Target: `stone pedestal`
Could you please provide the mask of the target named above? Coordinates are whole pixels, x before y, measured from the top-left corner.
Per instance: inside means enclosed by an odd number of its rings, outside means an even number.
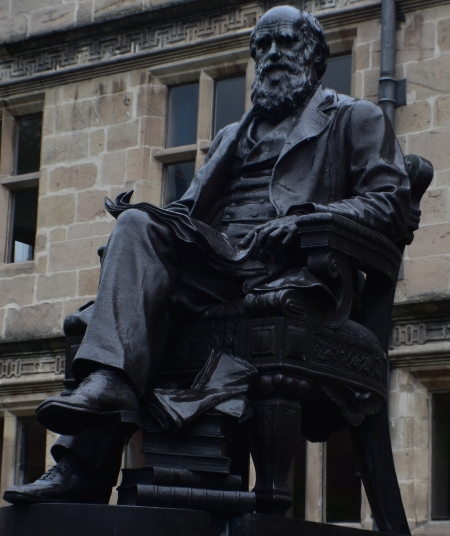
[[[8,506],[0,509],[0,535],[5,536],[127,536],[175,536],[337,536],[367,536],[373,532],[336,526],[282,518],[282,517],[257,514],[248,514],[231,517],[216,515],[201,511],[143,507],[71,504],[37,504],[26,506]]]

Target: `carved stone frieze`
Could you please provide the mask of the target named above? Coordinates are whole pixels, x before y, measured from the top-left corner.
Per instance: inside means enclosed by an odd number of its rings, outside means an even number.
[[[404,346],[423,345],[432,342],[450,341],[450,322],[443,320],[443,321],[397,324],[393,326],[391,342],[392,347],[396,348]]]
[[[62,355],[39,357],[17,357],[4,359],[0,359],[0,380],[19,378],[29,375],[46,374],[62,375],[64,372],[65,356],[61,354]]]

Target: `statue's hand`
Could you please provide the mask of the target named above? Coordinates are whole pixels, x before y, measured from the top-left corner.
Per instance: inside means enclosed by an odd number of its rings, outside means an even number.
[[[243,248],[248,246],[256,234],[257,237],[251,255],[253,257],[259,255],[263,261],[273,252],[278,253],[284,249],[296,235],[298,228],[296,224],[299,215],[289,215],[258,226],[248,233],[239,244]]]

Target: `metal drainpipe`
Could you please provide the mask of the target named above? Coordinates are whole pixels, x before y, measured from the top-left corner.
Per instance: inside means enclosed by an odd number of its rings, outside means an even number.
[[[395,107],[405,105],[406,103],[406,80],[396,80],[395,76],[396,56],[396,33],[397,13],[395,0],[382,0],[382,16],[381,20],[382,26],[380,68],[379,95],[379,103],[389,118],[394,128],[395,124],[395,117],[394,113]]]

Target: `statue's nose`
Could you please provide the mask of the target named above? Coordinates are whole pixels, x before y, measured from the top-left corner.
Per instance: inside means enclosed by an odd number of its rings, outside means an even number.
[[[277,43],[274,41],[273,40],[268,54],[269,58],[273,61],[279,59],[281,55],[280,54]]]

